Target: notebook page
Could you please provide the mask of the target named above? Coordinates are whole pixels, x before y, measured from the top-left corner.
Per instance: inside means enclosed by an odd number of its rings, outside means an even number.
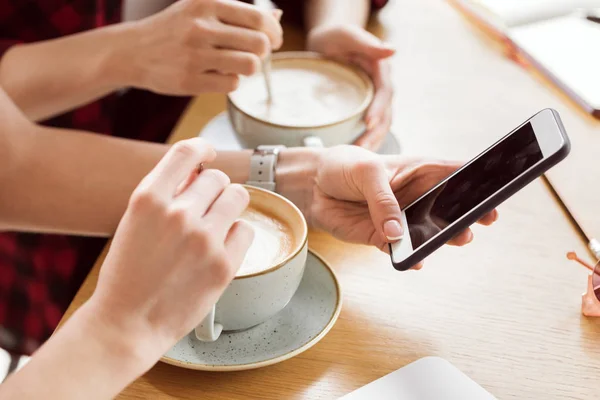
[[[439,400],[496,400],[496,398],[447,361],[437,357],[426,357],[416,361],[369,384],[339,399],[340,400]]]
[[[508,27],[518,26],[555,17],[566,15],[579,8],[591,8],[600,7],[600,0],[471,0],[471,2],[485,9]]]
[[[582,100],[586,104],[597,110],[600,109],[600,50],[600,25],[576,16],[568,16],[514,28],[509,31],[509,36],[517,46],[551,75],[557,81]]]

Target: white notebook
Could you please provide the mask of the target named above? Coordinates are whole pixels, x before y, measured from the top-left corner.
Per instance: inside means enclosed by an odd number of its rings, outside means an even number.
[[[496,398],[447,361],[438,357],[425,357],[383,377],[341,398],[340,400],[471,400],[495,400]]]
[[[600,119],[600,23],[589,21],[588,16],[600,16],[600,0],[455,0],[456,2],[510,40],[525,58],[559,87],[588,112]]]
[[[457,0],[460,4],[469,9],[480,17],[501,30],[504,31],[512,27],[524,25],[570,14],[580,9],[589,10],[600,7],[600,0]]]
[[[600,24],[592,22],[577,15],[570,15],[515,27],[509,30],[508,36],[512,41],[533,64],[566,92],[571,97],[589,112],[593,113],[600,109]]]

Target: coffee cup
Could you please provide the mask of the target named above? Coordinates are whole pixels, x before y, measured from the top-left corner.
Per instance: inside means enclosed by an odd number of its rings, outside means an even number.
[[[271,61],[271,80],[272,100],[269,101],[262,73],[247,77],[242,77],[238,89],[228,95],[227,107],[230,120],[238,140],[246,148],[255,148],[260,145],[274,145],[281,144],[289,147],[308,146],[319,147],[353,143],[365,130],[364,115],[373,98],[374,89],[372,81],[362,70],[309,52],[282,52],[273,54]]]
[[[217,340],[222,331],[239,331],[253,327],[269,319],[283,309],[293,297],[301,281],[304,271],[307,255],[307,242],[308,230],[306,221],[302,213],[292,202],[277,194],[263,189],[246,186],[250,196],[250,204],[241,218],[253,226],[255,237],[242,264],[235,277],[200,325],[196,326],[195,333],[197,340],[208,342]]]

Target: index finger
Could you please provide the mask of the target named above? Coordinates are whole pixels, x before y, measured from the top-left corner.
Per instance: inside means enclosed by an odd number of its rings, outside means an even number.
[[[144,183],[152,188],[158,195],[170,198],[174,197],[179,186],[183,182],[187,179],[192,171],[197,168],[199,164],[213,161],[216,157],[216,153],[213,147],[207,143],[204,139],[198,138],[194,138],[178,142],[172,146],[167,153],[147,176],[144,180]]]
[[[280,24],[270,10],[236,1],[232,1],[222,0],[217,3],[217,16],[221,22],[227,24],[263,32],[267,35],[273,49],[278,49],[281,45],[283,32]]]

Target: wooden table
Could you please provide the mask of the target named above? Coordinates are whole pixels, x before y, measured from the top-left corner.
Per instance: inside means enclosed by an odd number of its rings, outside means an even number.
[[[388,257],[370,248],[343,244],[322,233],[310,233],[309,244],[333,265],[344,291],[344,308],[334,328],[318,345],[293,359],[267,368],[235,373],[208,373],[186,370],[160,363],[124,391],[121,398],[248,399],[329,399],[341,396],[419,358],[433,354],[447,359],[500,399],[588,399],[597,397],[600,386],[600,322],[580,316],[580,296],[586,285],[586,271],[565,259],[565,252],[572,249],[585,253],[584,246],[543,183],[538,180],[500,207],[501,219],[492,229],[475,228],[476,240],[465,248],[444,248],[428,258],[424,271],[399,273],[392,269]],[[475,33],[450,6],[438,0],[396,0],[380,17],[382,30],[399,49],[394,61],[396,92],[394,129],[407,153],[466,159],[546,105],[556,105],[569,120],[578,112],[560,102],[542,85],[504,57],[485,38]],[[224,108],[224,96],[208,95],[198,97],[175,131],[172,141],[196,135],[203,125]],[[67,312],[67,318],[91,295],[96,282],[101,257]],[[285,37],[292,47],[300,45],[299,35],[293,32]]]

